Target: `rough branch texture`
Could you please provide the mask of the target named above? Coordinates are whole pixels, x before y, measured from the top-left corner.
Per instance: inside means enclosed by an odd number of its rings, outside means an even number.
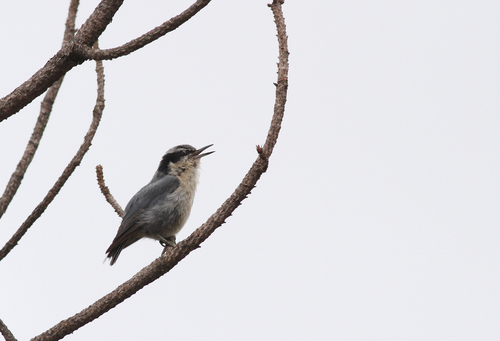
[[[90,47],[94,44],[110,22],[117,11],[123,2],[123,0],[102,0],[75,36],[73,41],[65,45],[38,71],[28,80],[16,89],[10,94],[0,100],[0,122],[6,119],[16,113],[48,89],[53,84],[75,66],[84,62],[84,60],[73,53],[74,46],[77,44],[86,45]]]
[[[233,212],[249,194],[262,174],[266,171],[269,159],[277,140],[284,112],[288,82],[288,57],[286,29],[281,8],[282,2],[274,1],[271,5],[277,26],[280,49],[276,98],[271,126],[265,143],[262,148],[258,147],[258,157],[240,184],[233,193],[213,215],[200,227],[182,242],[178,243],[176,247],[170,248],[161,256],[140,271],[129,280],[79,313],[63,321],[32,340],[36,341],[47,340],[58,340],[97,318],[117,305],[141,289],[166,273],[211,235]]]
[[[103,50],[96,50],[83,45],[78,47],[78,52],[82,58],[97,60],[108,60],[127,55],[135,51],[156,40],[166,34],[176,29],[196,14],[207,5],[212,0],[198,0],[196,2],[183,12],[143,35],[121,46],[114,48]]]
[[[42,102],[39,116],[33,132],[23,155],[10,179],[0,200],[0,218],[2,217],[17,191],[32,160],[38,147],[52,110],[53,105],[64,77],[62,77],[52,85],[47,92]],[[72,0],[70,3],[63,41],[63,46],[69,42],[74,37],[76,15],[79,3],[79,0]]]
[[[2,334],[6,341],[17,341],[17,340],[8,328],[3,322],[0,318],[0,333]]]
[[[93,113],[93,118],[90,126],[79,149],[56,182],[41,202],[30,215],[0,251],[0,260],[4,258],[17,244],[22,237],[32,225],[41,215],[52,201],[74,171],[80,164],[84,156],[90,147],[93,138],[100,122],[104,108],[104,79],[102,62],[98,62],[98,67],[96,68],[98,72],[98,94]]]
[[[93,51],[92,46],[106,28],[124,0],[102,0],[91,15],[78,31],[73,40],[66,44],[38,71],[27,81],[17,88],[10,94],[0,100],[0,122],[15,114],[41,94],[49,87],[74,67],[89,59],[103,60],[116,58],[130,53],[150,43],[183,24],[207,5],[211,0],[198,0],[185,11],[140,37],[114,49]]]
[[[97,165],[96,168],[96,173],[99,187],[106,200],[114,209],[117,214],[118,214],[122,219],[124,215],[124,211],[118,203],[114,198],[109,190],[109,189],[105,184],[103,172],[103,169],[101,165]]]

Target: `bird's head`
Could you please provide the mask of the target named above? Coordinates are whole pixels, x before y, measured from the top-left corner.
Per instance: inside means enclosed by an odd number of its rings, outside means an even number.
[[[158,168],[158,172],[161,172],[167,174],[179,175],[181,173],[187,170],[194,169],[198,168],[201,158],[210,154],[214,152],[214,151],[203,153],[202,152],[213,145],[213,144],[197,149],[190,145],[185,144],[183,145],[179,145],[169,149],[163,157]]]

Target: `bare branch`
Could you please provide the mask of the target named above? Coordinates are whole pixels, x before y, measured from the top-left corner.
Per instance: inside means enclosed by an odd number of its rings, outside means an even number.
[[[281,122],[283,118],[285,105],[287,97],[288,81],[288,73],[289,65],[288,58],[289,54],[287,42],[287,37],[285,21],[283,16],[282,7],[284,0],[273,0],[273,3],[268,5],[272,10],[277,28],[277,34],[279,46],[279,53],[278,72],[276,88],[276,99],[274,109],[274,114],[265,144],[264,143],[262,156],[268,159],[273,150],[276,143],[279,132],[281,128]]]
[[[198,0],[193,4],[180,14],[172,18],[161,25],[141,36],[121,46],[115,48],[103,50],[96,50],[84,45],[78,47],[75,51],[77,53],[83,58],[97,60],[108,60],[127,55],[133,52],[158,39],[168,33],[176,29],[191,18],[207,5],[212,0]]]
[[[67,20],[66,21],[64,36],[63,41],[63,46],[67,43],[74,37],[75,31],[75,24],[77,12],[79,5],[79,0],[71,0],[70,3]]]
[[[282,2],[274,1],[271,5],[274,14],[278,32],[278,39],[280,46],[280,51],[278,71],[278,82],[276,92],[276,100],[270,129],[264,147],[258,147],[258,156],[241,183],[233,193],[213,215],[201,226],[183,241],[179,242],[176,247],[168,249],[159,257],[109,294],[103,297],[79,313],[59,323],[42,334],[32,339],[32,341],[39,341],[58,340],[71,333],[100,316],[128,298],[144,287],[165,274],[210,236],[232,213],[251,192],[261,175],[266,171],[268,164],[268,159],[271,155],[278,138],[285,107],[288,78],[288,55],[286,29],[281,8]]]
[[[120,205],[119,205],[110,192],[108,187],[105,184],[103,172],[103,169],[101,165],[97,165],[96,168],[96,173],[99,187],[106,200],[114,209],[117,214],[122,218],[123,218],[124,214],[124,212]]]
[[[6,341],[17,341],[17,340],[12,333],[0,318],[0,332],[4,337]]]
[[[64,46],[38,71],[32,77],[17,88],[11,93],[0,100],[0,122],[16,113],[40,95],[50,86],[74,67],[84,62],[88,59],[94,59],[99,60],[116,58],[130,53],[150,43],[169,32],[174,30],[192,17],[208,4],[211,0],[198,0],[182,13],[142,36],[120,47],[114,49],[92,52],[91,47],[106,28],[124,0],[102,0],[91,15],[78,31],[73,40]]]
[[[49,118],[56,97],[63,80],[63,76],[51,86],[47,92],[41,104],[40,114],[30,139],[23,155],[10,179],[0,200],[0,218],[2,217],[17,191],[24,176],[31,162],[38,147]],[[79,3],[79,0],[71,0],[63,40],[63,46],[69,42],[74,37],[76,15]]]
[[[73,51],[76,45],[83,45],[92,46],[111,21],[114,15],[124,1],[122,0],[102,0],[93,12],[79,30],[72,41],[65,45],[39,70],[29,79],[17,88],[11,93],[0,100],[0,122],[8,118],[30,103],[49,88],[53,84],[75,66],[84,62],[85,60],[77,56]]]
[[[22,237],[32,225],[41,215],[59,192],[60,190],[74,171],[80,164],[84,156],[90,147],[93,138],[100,122],[104,108],[104,76],[102,62],[98,60],[96,68],[98,76],[98,93],[95,106],[93,112],[93,118],[90,126],[84,138],[84,141],[77,152],[56,182],[39,205],[35,209],[0,251],[0,260],[4,258],[17,244]]]

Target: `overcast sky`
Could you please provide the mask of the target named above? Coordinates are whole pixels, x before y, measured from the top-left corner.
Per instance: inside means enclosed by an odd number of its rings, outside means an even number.
[[[246,201],[206,242],[168,273],[92,323],[69,335],[64,340],[498,340],[500,336],[500,115],[500,1],[290,1],[283,6],[289,36],[290,66],[288,100],[281,134],[268,170]],[[6,259],[0,261],[0,316],[19,340],[27,340],[87,307],[153,261],[163,249],[156,241],[143,240],[124,250],[114,267],[104,262],[105,252],[115,235],[121,220],[103,198],[96,183],[95,166],[102,163],[107,184],[122,207],[152,177],[163,154],[173,146],[186,143],[199,147],[213,143],[215,153],[203,159],[200,183],[190,219],[177,237],[182,240],[203,223],[233,191],[256,157],[255,145],[264,143],[273,109],[278,54],[275,27],[267,1],[214,1],[184,26],[131,55],[105,63],[106,108],[91,149],[59,195]],[[80,145],[90,123],[96,94],[95,63],[87,62],[67,73],[40,147],[18,193],[0,223],[0,248],[47,193]],[[41,67],[61,46],[69,1],[0,1],[0,96],[4,97]],[[126,1],[99,42],[103,49],[118,46],[162,23],[188,6],[190,1]],[[22,154],[38,115],[41,97],[0,125],[0,186],[2,191]],[[80,26],[97,5],[97,0],[82,1],[76,24]]]

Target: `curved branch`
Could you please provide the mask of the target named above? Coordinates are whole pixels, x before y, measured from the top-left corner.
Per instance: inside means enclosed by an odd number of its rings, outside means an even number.
[[[79,46],[74,51],[82,57],[86,59],[101,60],[108,60],[127,55],[133,52],[158,39],[168,33],[176,29],[190,19],[202,9],[209,4],[211,0],[198,0],[183,12],[143,35],[121,46],[114,48],[102,50],[96,50],[84,45]]]
[[[106,200],[114,209],[117,214],[118,214],[122,219],[124,215],[124,211],[114,198],[109,190],[109,189],[105,184],[103,172],[103,169],[101,165],[97,165],[96,168],[96,173],[99,187]]]
[[[104,108],[104,78],[102,62],[98,61],[97,64],[96,69],[98,76],[98,94],[95,106],[93,112],[93,118],[90,126],[84,138],[84,141],[75,155],[66,167],[61,175],[42,201],[35,209],[0,251],[0,260],[4,258],[17,244],[22,237],[32,225],[41,215],[59,192],[60,190],[74,171],[80,164],[84,156],[90,147],[93,138],[100,122]]]
[[[99,60],[116,58],[130,53],[148,44],[169,32],[174,30],[192,17],[208,4],[211,0],[198,0],[185,11],[144,35],[120,47],[108,50],[104,50],[93,53],[91,47],[106,28],[124,0],[102,0],[91,15],[78,31],[73,40],[64,46],[38,71],[32,77],[17,88],[11,93],[0,100],[0,122],[12,116],[40,95],[50,86],[74,67],[84,62],[88,59],[94,59]]]
[[[10,179],[0,200],[0,218],[2,217],[17,191],[24,176],[31,162],[38,147],[52,110],[53,104],[63,80],[63,76],[49,88],[41,104],[40,114],[30,139],[23,155]],[[79,4],[79,0],[71,0],[67,18],[63,41],[63,46],[69,42],[74,37],[76,15]]]
[[[93,12],[79,30],[72,41],[65,45],[39,70],[29,79],[17,88],[11,93],[0,100],[0,122],[8,118],[23,108],[44,92],[59,79],[74,67],[86,61],[74,53],[75,46],[82,45],[92,46],[111,21],[114,15],[124,1],[122,0],[102,0]]]
[[[12,333],[0,318],[0,332],[3,336],[6,341],[17,341],[17,340]]]
[[[279,48],[279,57],[276,88],[276,99],[274,109],[274,113],[271,124],[262,153],[265,158],[269,158],[275,146],[281,127],[281,122],[283,118],[285,105],[287,97],[288,81],[288,75],[289,63],[288,59],[289,53],[288,49],[286,27],[281,6],[285,0],[273,0],[273,3],[268,5],[273,12],[277,29],[277,33]]]
[[[172,248],[168,248],[166,252],[140,271],[129,280],[79,313],[59,323],[47,331],[32,339],[34,341],[58,340],[97,318],[114,307],[169,271],[192,251],[199,247],[232,213],[250,193],[263,173],[267,170],[268,160],[276,143],[280,129],[287,95],[288,73],[288,55],[286,29],[281,8],[281,2],[275,0],[271,5],[277,26],[280,51],[278,70],[278,80],[276,92],[276,98],[271,126],[265,143],[263,147],[257,147],[258,156],[241,183],[232,194],[210,218],[187,238]]]

